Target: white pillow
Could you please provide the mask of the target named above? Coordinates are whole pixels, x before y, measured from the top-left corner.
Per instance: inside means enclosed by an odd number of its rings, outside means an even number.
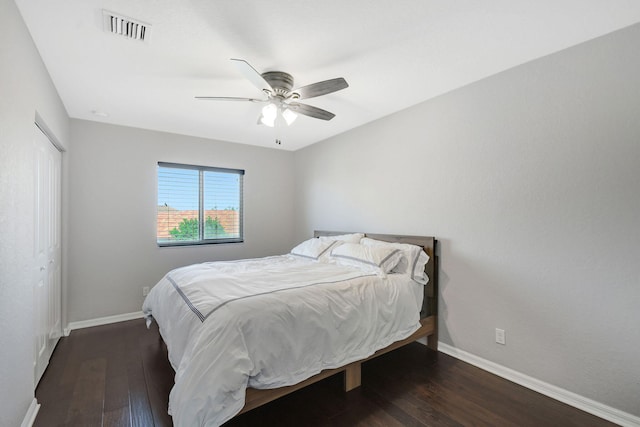
[[[429,279],[424,272],[425,265],[429,261],[429,257],[420,246],[405,243],[387,242],[364,237],[361,241],[361,245],[369,247],[386,247],[398,249],[402,252],[401,259],[391,272],[395,273],[404,274],[409,274],[414,281],[425,285]]]
[[[359,243],[362,238],[364,237],[364,233],[350,233],[352,234],[347,234],[328,236],[320,236],[319,239],[324,240],[328,240],[339,241],[347,243]]]
[[[367,270],[380,271],[387,273],[391,271],[398,263],[402,255],[400,250],[394,248],[377,246],[364,246],[360,244],[350,243],[345,243],[332,249],[330,255],[331,259],[336,261],[338,264],[354,266]]]
[[[317,238],[311,238],[299,244],[290,251],[290,254],[318,261],[323,255],[328,256],[330,249],[338,243],[335,241],[321,240]]]

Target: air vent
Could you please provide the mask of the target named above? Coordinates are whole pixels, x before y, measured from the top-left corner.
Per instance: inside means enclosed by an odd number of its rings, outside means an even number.
[[[105,10],[103,10],[104,24],[104,30],[107,32],[134,40],[147,41],[150,34],[150,25],[134,19],[127,17]]]

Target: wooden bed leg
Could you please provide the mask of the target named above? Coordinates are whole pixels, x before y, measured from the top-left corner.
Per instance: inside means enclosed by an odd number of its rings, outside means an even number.
[[[427,343],[427,347],[435,351],[438,351],[437,338],[433,335],[429,337]]]
[[[344,378],[344,387],[346,392],[353,390],[361,385],[361,363],[355,362],[346,367]]]
[[[436,328],[435,332],[427,337],[427,347],[435,351],[438,351],[438,339],[437,326],[437,322],[436,324]]]

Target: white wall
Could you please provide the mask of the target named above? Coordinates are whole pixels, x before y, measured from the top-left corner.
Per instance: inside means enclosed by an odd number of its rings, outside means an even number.
[[[293,153],[281,150],[269,149],[86,121],[71,120],[72,151],[69,163],[69,213],[68,318],[70,322],[139,311],[143,302],[142,287],[154,285],[171,268],[209,260],[237,259],[278,254],[289,251],[293,242]],[[244,243],[160,248],[156,245],[157,161],[244,169]]]
[[[507,71],[295,153],[297,240],[307,237],[314,228],[438,236],[441,243],[440,339],[445,343],[636,416],[640,414],[640,80],[640,24]],[[494,344],[494,328],[506,329],[507,346]]]
[[[34,231],[34,175],[33,152],[34,123],[37,113],[61,144],[68,142],[68,117],[15,4],[12,0],[0,0],[0,228],[2,232],[0,241],[0,359],[0,426],[18,426],[23,420],[34,397],[33,376],[34,339],[32,270]]]

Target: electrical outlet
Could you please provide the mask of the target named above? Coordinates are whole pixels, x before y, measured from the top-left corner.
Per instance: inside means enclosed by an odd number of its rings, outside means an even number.
[[[142,294],[143,296],[147,296],[149,293],[150,292],[150,288],[148,287],[143,287],[142,290]]]
[[[495,339],[496,343],[504,345],[506,345],[506,339],[505,330],[497,328],[495,330]]]

